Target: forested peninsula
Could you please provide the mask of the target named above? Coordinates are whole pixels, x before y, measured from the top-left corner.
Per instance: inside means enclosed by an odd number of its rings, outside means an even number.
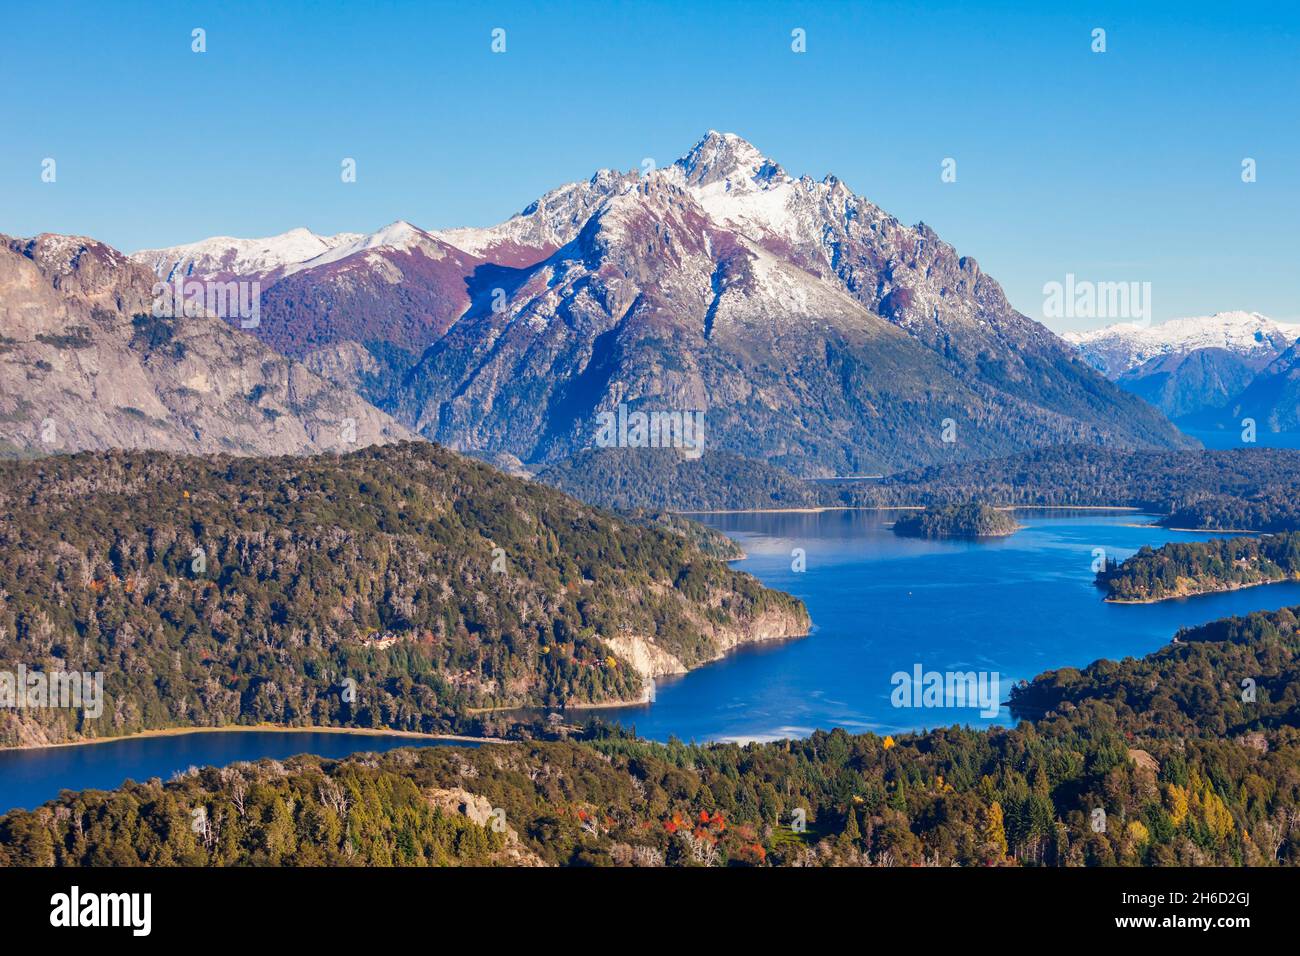
[[[350,454],[262,459],[115,451],[0,462],[0,668],[104,674],[104,713],[96,720],[70,708],[0,709],[0,745],[57,743],[173,727],[268,723],[286,726],[344,726],[477,735],[501,730],[495,717],[472,714],[481,709],[636,701],[645,695],[648,678],[689,670],[744,643],[807,634],[810,619],[801,602],[764,586],[700,549],[708,534],[648,520],[636,524],[426,442],[367,448]]]
[[[1119,603],[1148,603],[1174,598],[1233,590],[1258,585],[1300,579],[1300,531],[1255,537],[1236,536],[1200,542],[1174,542],[1155,548],[1145,546],[1132,556],[1120,563],[1109,562],[1097,575],[1097,584],[1106,590],[1108,601]]]

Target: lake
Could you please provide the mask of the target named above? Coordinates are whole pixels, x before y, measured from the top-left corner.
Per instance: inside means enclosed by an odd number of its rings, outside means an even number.
[[[1200,429],[1181,427],[1183,433],[1202,442],[1205,448],[1215,450],[1227,450],[1247,447],[1242,440],[1242,429],[1239,421],[1233,421],[1226,427],[1219,429]],[[1258,447],[1289,449],[1300,449],[1300,432],[1270,432],[1258,428],[1254,445]]]
[[[128,779],[140,782],[156,776],[164,780],[191,766],[221,766],[266,758],[281,759],[306,753],[337,759],[358,752],[382,752],[399,747],[475,744],[405,736],[303,731],[246,731],[209,731],[154,737],[124,738],[94,744],[22,750],[0,750],[0,813],[16,808],[31,809],[57,796],[61,790],[114,789]]]
[[[1020,511],[1023,529],[1011,537],[984,542],[920,540],[895,536],[888,525],[899,512],[845,511],[711,515],[702,519],[736,539],[748,555],[734,565],[806,601],[815,626],[807,638],[751,646],[683,677],[660,680],[652,705],[592,711],[656,740],[740,741],[777,739],[840,726],[854,732],[892,733],[958,723],[976,726],[1012,723],[1005,707],[989,718],[972,708],[899,708],[891,702],[894,672],[982,672],[999,675],[997,701],[1005,700],[1012,682],[1060,666],[1081,666],[1103,657],[1142,656],[1166,643],[1179,628],[1234,614],[1300,604],[1300,584],[1278,584],[1151,605],[1107,605],[1092,582],[1096,548],[1122,560],[1142,546],[1212,536],[1143,526],[1153,518],[1128,512]],[[440,743],[416,738],[328,733],[238,731],[133,739],[83,746],[0,752],[0,810],[38,805],[64,789],[113,788],[127,779],[167,778],[184,768],[311,753],[336,758],[352,753]],[[793,571],[793,549],[803,549],[807,570]]]
[[[1093,582],[1094,548],[1121,559],[1145,545],[1205,539],[1213,535],[1137,526],[1155,519],[1131,512],[1018,511],[1024,529],[1010,537],[988,541],[931,541],[897,537],[887,526],[899,512],[843,511],[709,515],[701,519],[740,542],[748,556],[733,565],[806,601],[815,627],[808,638],[752,646],[682,677],[659,679],[653,705],[596,711],[655,740],[771,740],[832,728],[889,733],[960,723],[978,726],[1013,723],[1005,706],[991,719],[972,708],[899,708],[891,702],[895,672],[997,672],[1003,701],[1012,683],[1061,666],[1083,666],[1099,658],[1137,657],[1161,647],[1180,628],[1235,614],[1300,604],[1300,583],[1287,583],[1147,605],[1106,604]],[[799,547],[806,554],[806,571],[792,571],[792,551]]]

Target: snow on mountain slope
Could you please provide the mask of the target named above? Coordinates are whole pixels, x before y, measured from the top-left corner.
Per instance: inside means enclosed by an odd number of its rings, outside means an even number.
[[[810,217],[800,215],[798,190],[813,181],[793,179],[777,164],[766,157],[751,144],[736,134],[710,131],[687,154],[659,174],[688,190],[716,223],[735,227],[752,237],[764,231],[785,238],[808,238],[811,234]]]
[[[446,253],[446,246],[433,235],[403,220],[398,220],[370,234],[352,234],[349,241],[338,244],[308,259],[287,265],[281,274],[282,278],[304,270],[318,268],[347,258],[360,252],[382,249],[401,252],[410,252],[417,249],[433,258],[442,258]]]
[[[739,137],[713,133],[674,167],[650,173],[605,198],[574,238],[531,267],[510,270],[500,309],[481,294],[403,376],[387,407],[399,420],[452,448],[532,462],[555,460],[590,446],[596,414],[608,408],[701,409],[707,413],[710,447],[768,461],[803,475],[871,473],[938,461],[947,453],[938,423],[961,421],[963,454],[986,457],[1038,444],[1095,441],[1099,443],[1177,443],[1177,433],[1150,408],[1088,370],[1053,334],[1010,309],[994,282],[923,227],[906,229],[835,182],[791,181]],[[954,347],[942,352],[897,319],[915,305],[951,330]],[[1025,352],[1021,366],[966,363],[965,353],[988,348],[993,327]],[[841,258],[880,275],[855,286],[831,265]],[[823,225],[834,241],[825,246],[816,234]],[[895,296],[877,309],[881,289]]]
[[[1173,319],[1158,325],[1145,327],[1132,323],[1123,323],[1085,332],[1067,332],[1061,337],[1077,347],[1088,362],[1112,379],[1155,358],[1172,354],[1187,354],[1199,349],[1223,349],[1239,355],[1252,357],[1262,364],[1281,354],[1300,337],[1300,325],[1277,322],[1257,312],[1229,311],[1208,316]]]
[[[538,459],[574,451],[594,401],[639,394],[688,408],[701,401],[722,416],[714,433],[740,449],[749,430],[741,405],[821,402],[815,423],[761,413],[776,440],[744,451],[801,470],[899,467],[932,461],[949,450],[928,447],[934,421],[964,420],[963,452],[991,455],[1033,444],[1087,441],[1168,447],[1187,443],[1162,415],[1096,373],[1061,339],[1011,306],[998,283],[923,223],[908,227],[833,176],[793,178],[739,135],[710,131],[675,163],[646,173],[604,170],[552,190],[498,226],[425,232],[403,221],[286,264],[263,279],[262,322],[253,334],[361,393],[424,432],[462,447]],[[926,394],[910,402],[881,377]],[[898,448],[901,432],[923,436]]]
[[[311,259],[339,246],[354,242],[361,236],[356,233],[342,233],[331,236],[322,236],[300,227],[276,236],[250,239],[222,236],[213,237],[192,243],[156,249],[140,250],[129,257],[134,261],[144,265],[165,281],[178,275],[204,278],[220,276],[254,277],[270,274],[291,265]]]
[[[633,187],[637,178],[636,174],[600,169],[588,180],[569,183],[552,190],[503,223],[484,228],[464,227],[438,231],[435,235],[464,251],[502,266],[517,267],[532,265],[572,240],[605,200]]]

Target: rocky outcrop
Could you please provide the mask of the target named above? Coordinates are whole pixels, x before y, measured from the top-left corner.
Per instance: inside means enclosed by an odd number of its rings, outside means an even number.
[[[701,622],[701,631],[707,638],[711,653],[693,657],[687,662],[658,645],[652,635],[626,635],[604,636],[604,640],[619,657],[626,661],[645,679],[686,673],[691,669],[721,658],[742,645],[807,636],[810,628],[810,618],[801,605],[794,607],[773,606],[765,608],[753,617],[730,625],[722,626]]]
[[[253,337],[208,314],[165,316],[167,309],[155,309],[155,276],[106,245],[80,237],[44,235],[28,240],[0,237],[0,445],[35,454],[113,448],[137,448],[244,454],[291,454],[350,449],[412,437],[410,432],[348,389],[326,381],[301,364],[278,354]]]
[[[485,797],[461,788],[437,789],[426,789],[425,794],[432,804],[445,813],[462,815],[478,826],[488,828],[501,827],[500,831],[505,837],[505,847],[497,854],[496,865],[532,867],[540,867],[548,865],[524,844],[504,813],[497,814],[491,802]]]

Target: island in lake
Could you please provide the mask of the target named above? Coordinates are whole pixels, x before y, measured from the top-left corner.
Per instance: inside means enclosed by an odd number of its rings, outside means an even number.
[[[899,535],[928,538],[980,538],[1009,536],[1021,528],[1009,512],[978,503],[931,507],[899,519],[893,526],[894,532]]]

